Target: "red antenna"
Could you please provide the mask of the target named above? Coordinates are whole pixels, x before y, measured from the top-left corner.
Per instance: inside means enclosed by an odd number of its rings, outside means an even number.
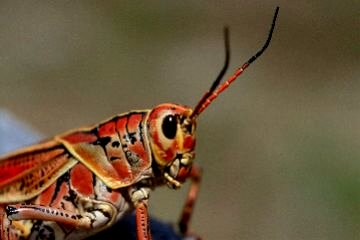
[[[228,29],[226,26],[224,30],[225,50],[226,55],[225,58],[225,62],[224,66],[210,88],[201,99],[195,107],[193,112],[190,118],[195,118],[208,107],[213,100],[217,98],[217,96],[227,88],[228,88],[230,84],[240,76],[246,68],[260,56],[268,47],[271,40],[275,25],[275,24],[279,10],[278,6],[275,11],[275,12],[270,30],[266,41],[262,48],[254,55],[239,68],[235,72],[232,76],[227,79],[222,85],[218,86],[228,67],[229,62],[230,58],[229,35]]]

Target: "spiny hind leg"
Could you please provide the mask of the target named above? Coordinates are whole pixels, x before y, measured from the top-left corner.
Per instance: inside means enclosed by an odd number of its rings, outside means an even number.
[[[81,204],[79,206],[79,213],[75,212],[46,206],[34,205],[10,205],[6,207],[5,211],[8,219],[13,221],[22,220],[31,220],[52,221],[61,224],[65,224],[76,228],[85,229],[96,229],[101,228],[105,226],[114,221],[116,214],[117,210],[113,205],[106,202],[99,201],[90,199],[80,199]]]

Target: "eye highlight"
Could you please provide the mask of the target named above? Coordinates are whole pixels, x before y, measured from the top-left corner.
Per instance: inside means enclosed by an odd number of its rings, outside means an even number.
[[[175,115],[168,115],[163,119],[162,126],[162,130],[165,137],[169,139],[174,139],[176,135],[177,129],[177,116]]]

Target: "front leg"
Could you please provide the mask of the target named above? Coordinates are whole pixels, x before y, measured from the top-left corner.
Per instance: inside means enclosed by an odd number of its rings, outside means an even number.
[[[137,235],[137,239],[140,240],[150,240],[152,239],[150,231],[149,220],[148,208],[147,203],[146,201],[142,201],[138,203],[136,207],[136,217]]]
[[[197,197],[199,191],[201,178],[201,172],[202,174],[201,168],[197,165],[193,165],[189,175],[191,182],[190,188],[188,192],[187,197],[185,201],[179,223],[180,232],[184,235],[189,235],[189,230],[188,232],[190,219],[194,208]]]
[[[150,240],[152,239],[150,231],[149,217],[148,210],[148,203],[150,188],[145,187],[141,187],[139,188],[130,188],[129,191],[130,198],[134,205],[136,210],[136,219],[137,239],[140,240]]]

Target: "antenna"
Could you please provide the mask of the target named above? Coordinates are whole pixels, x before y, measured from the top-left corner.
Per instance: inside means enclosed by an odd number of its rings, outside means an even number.
[[[260,56],[266,50],[270,43],[275,26],[275,24],[279,11],[279,7],[276,7],[270,30],[266,41],[262,48],[239,68],[235,72],[235,73],[231,76],[219,87],[220,82],[228,67],[230,57],[229,56],[230,49],[229,44],[229,38],[228,29],[226,26],[224,30],[225,48],[226,54],[225,59],[225,63],[221,71],[216,79],[210,88],[201,99],[195,107],[193,112],[190,118],[195,118],[208,107],[213,100],[217,98],[218,95],[228,88],[230,84],[240,76],[246,68]]]

